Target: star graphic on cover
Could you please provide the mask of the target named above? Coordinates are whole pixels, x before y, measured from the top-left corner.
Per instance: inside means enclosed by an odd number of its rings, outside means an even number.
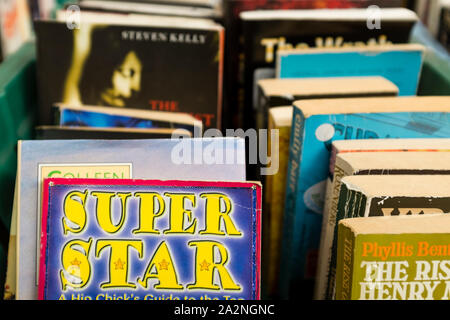
[[[81,262],[76,259],[78,258],[75,258],[74,260],[70,262],[72,266],[78,266],[78,268],[81,263]]]
[[[123,270],[124,268],[125,263],[121,261],[120,257],[115,263],[114,261],[115,266],[115,270]]]
[[[209,264],[205,259],[203,262],[199,264],[200,266],[200,271],[209,271],[210,262]]]
[[[168,266],[171,264],[164,259],[160,262],[159,261],[159,266],[160,266],[159,270],[168,270]]]

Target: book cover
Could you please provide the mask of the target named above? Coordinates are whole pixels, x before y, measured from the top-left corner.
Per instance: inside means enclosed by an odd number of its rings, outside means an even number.
[[[142,140],[44,140],[20,141],[18,147],[18,169],[17,244],[16,299],[37,299],[37,269],[38,265],[40,212],[38,207],[41,197],[40,186],[45,177],[86,178],[119,178],[177,180],[183,179],[192,180],[222,180],[245,181],[245,147],[243,139],[231,138],[191,139],[185,138],[177,140],[162,139]]]
[[[177,128],[189,130],[192,136],[200,136],[202,132],[202,122],[192,116],[187,114],[158,111],[149,111],[127,108],[126,109],[110,107],[90,106],[77,106],[57,105],[57,123],[61,126],[90,127],[103,127],[140,128]]]
[[[355,76],[381,76],[393,82],[398,88],[400,96],[413,96],[417,94],[417,90],[419,83],[423,61],[425,47],[417,44],[400,44],[396,45],[376,46],[349,48],[333,49],[322,49],[278,50],[277,55],[277,77],[282,78],[336,77]]]
[[[240,17],[242,21],[242,53],[243,59],[240,71],[240,78],[239,89],[244,99],[238,102],[240,106],[240,112],[245,114],[244,118],[246,127],[252,125],[254,74],[259,68],[270,68],[275,69],[277,53],[278,50],[297,48],[338,48],[352,46],[372,46],[389,43],[407,43],[411,29],[417,20],[416,14],[408,9],[400,8],[381,8],[374,14],[368,9],[330,9],[308,10],[258,10],[241,12]],[[375,16],[380,23],[381,29],[372,24]]]
[[[382,217],[343,219],[339,225],[339,239],[337,281],[337,292],[336,299],[341,300],[449,300],[450,284],[449,263],[450,215],[433,214],[424,216]]]
[[[221,118],[224,28],[217,24],[207,23],[171,23],[172,19],[147,16],[143,18],[125,18],[120,15],[101,15],[82,13],[79,28],[68,28],[62,16],[61,21],[39,20],[35,22],[37,41],[37,66],[39,101],[39,125],[50,125],[52,120],[51,108],[54,103],[63,103],[73,105],[97,105],[124,108],[128,107],[147,110],[189,113],[203,122],[205,128],[220,128]],[[58,68],[53,62],[58,61]]]
[[[301,294],[295,289],[300,286],[299,282],[306,283],[301,287],[312,296],[321,230],[327,178],[329,174],[329,164],[331,143],[336,140],[391,138],[444,138],[450,136],[448,121],[449,97],[384,97],[382,98],[356,98],[305,100],[295,102],[291,132],[289,160],[286,187],[285,211],[283,225],[282,256],[280,264],[280,289],[283,295],[288,296],[290,286],[292,295]]]
[[[433,174],[437,175],[450,174],[450,148],[445,149],[445,144],[442,150],[436,150],[420,151],[412,149],[405,149],[400,151],[392,150],[372,150],[369,152],[343,152],[338,154],[335,162],[333,179],[329,188],[327,188],[326,201],[324,206],[322,227],[315,289],[315,299],[326,299],[326,288],[329,281],[328,277],[332,246],[336,224],[336,220],[340,189],[342,178],[353,175],[429,175]],[[419,148],[424,146],[416,145]]]
[[[114,299],[151,300],[165,299],[174,300],[194,300],[224,299],[255,300],[260,298],[261,185],[257,183],[135,180],[45,179],[44,187],[39,288],[39,299],[60,300],[105,300],[108,296]]]
[[[333,243],[330,265],[329,276],[329,281],[327,285],[327,298],[331,299],[336,296],[336,277],[338,230],[339,221],[343,219],[362,217],[405,216],[441,213],[450,213],[450,197],[448,193],[448,189],[450,185],[450,176],[446,175],[374,175],[372,176],[350,176],[343,178],[339,197],[338,208],[336,219],[337,220]]]

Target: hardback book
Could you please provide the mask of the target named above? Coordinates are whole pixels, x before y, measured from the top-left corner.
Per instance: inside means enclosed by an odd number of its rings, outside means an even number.
[[[325,9],[303,10],[257,10],[241,12],[240,17],[242,21],[242,65],[240,76],[241,80],[239,90],[244,99],[239,101],[240,112],[245,113],[244,119],[251,121],[254,103],[253,93],[255,74],[260,69],[275,69],[277,51],[281,49],[304,48],[338,48],[352,46],[373,46],[389,43],[407,43],[411,29],[418,18],[414,12],[403,8],[380,8],[375,12],[365,9]]]
[[[114,299],[153,300],[165,299],[174,300],[191,300],[228,299],[255,300],[260,299],[261,187],[260,183],[212,181],[186,181],[75,179],[45,179],[44,184],[39,286],[39,300],[106,300],[108,296]]]
[[[161,128],[123,128],[119,127],[115,128],[87,127],[78,127],[53,125],[55,126],[40,126],[36,127],[36,139],[41,140],[48,140],[87,139],[105,139],[109,140],[126,139],[169,139],[173,137],[193,137],[190,131],[183,129]]]
[[[291,131],[289,160],[286,187],[285,211],[283,225],[282,256],[280,266],[280,277],[281,293],[286,296],[289,294],[289,286],[293,289],[291,294],[301,294],[296,288],[304,288],[312,297],[322,222],[327,178],[329,174],[329,164],[331,144],[334,140],[390,138],[442,138],[449,137],[448,115],[450,103],[450,97],[387,97],[373,98],[356,98],[301,100],[294,103],[294,110]],[[298,282],[305,282],[302,287]]]
[[[256,128],[262,129],[267,127],[268,108],[274,107],[292,105],[294,101],[305,99],[334,98],[354,97],[377,96],[397,96],[399,92],[398,87],[390,81],[380,76],[374,76],[372,77],[341,77],[319,78],[303,78],[299,79],[293,78],[287,78],[283,79],[277,78],[263,79],[258,81],[258,98],[256,102]]]
[[[448,300],[450,287],[448,271],[449,265],[448,252],[450,233],[450,215],[442,214],[432,214],[423,216],[381,217],[343,219],[339,226],[337,286],[337,299],[342,300]]]
[[[450,196],[448,192],[450,185],[450,175],[373,175],[371,176],[349,176],[342,179],[342,184],[339,199],[336,228],[340,220],[362,217],[403,216],[422,215],[440,213],[450,213]],[[330,297],[334,298],[336,294],[336,277],[338,229],[335,232],[330,263],[329,287]]]
[[[245,140],[240,138],[213,138],[193,139],[184,138],[180,139],[120,140],[42,140],[18,141],[18,196],[17,213],[16,292],[12,294],[19,300],[37,299],[39,244],[41,212],[40,207],[42,192],[42,183],[44,178],[72,178],[135,179],[245,181]]]
[[[405,149],[401,151],[389,150],[371,150],[371,152],[343,152],[338,154],[335,161],[333,181],[329,187],[327,186],[326,200],[324,206],[322,227],[315,287],[315,299],[330,299],[329,292],[327,296],[327,287],[330,280],[328,278],[332,247],[336,225],[336,219],[341,181],[345,176],[360,175],[439,175],[450,174],[450,148],[447,149],[423,151],[418,151]]]
[[[187,130],[193,135],[201,136],[202,132],[202,122],[188,114],[159,111],[150,111],[138,109],[126,108],[120,108],[97,106],[74,106],[58,104],[56,107],[56,115],[57,123],[62,126],[87,127],[98,127],[145,128],[179,128]]]
[[[73,105],[94,105],[162,111],[189,113],[203,122],[204,128],[220,128],[221,119],[224,28],[216,23],[198,21],[194,19],[143,15],[139,16],[82,12],[78,22],[68,25],[65,15],[60,15],[58,20],[39,20],[35,22],[37,41],[37,69],[39,100],[39,125],[51,125],[51,108],[53,104],[58,103]],[[58,68],[55,67],[54,61],[58,61]]]
[[[270,133],[273,130],[278,130],[277,139],[268,138],[268,150],[278,150],[270,155],[270,161],[267,166],[274,169],[272,173],[264,176],[263,211],[263,250],[262,260],[263,292],[267,298],[278,298],[278,275],[280,255],[281,237],[284,208],[286,179],[287,168],[289,153],[289,145],[293,111],[292,106],[270,107],[268,113],[268,128]]]
[[[277,50],[277,56],[276,75],[280,78],[336,77],[351,76],[382,76],[395,84],[398,88],[400,96],[411,96],[416,95],[419,83],[425,50],[424,46],[417,44],[390,44],[381,46],[334,48],[293,49]]]

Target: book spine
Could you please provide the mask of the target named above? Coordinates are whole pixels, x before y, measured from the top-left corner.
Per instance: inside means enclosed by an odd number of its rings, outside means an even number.
[[[366,197],[363,193],[353,190],[348,190],[345,184],[342,184],[337,216],[336,219],[336,224],[331,254],[327,292],[327,299],[336,299],[336,277],[338,264],[337,261],[343,261],[338,259],[338,241],[340,241],[339,234],[338,235],[339,222],[343,219],[365,216],[366,205],[367,201]],[[341,197],[344,196],[345,201],[341,201]],[[344,191],[344,194],[341,192]]]
[[[286,186],[285,205],[283,225],[283,233],[280,263],[280,293],[282,298],[287,298],[289,289],[289,278],[291,268],[290,263],[292,255],[291,250],[293,234],[293,228],[295,217],[295,211],[297,199],[298,180],[300,168],[304,130],[304,126],[305,118],[298,108],[294,107],[289,152],[289,160],[286,181]]]
[[[332,170],[334,173],[332,180],[327,179],[327,188],[324,209],[320,243],[319,248],[318,266],[316,276],[316,280],[314,296],[314,300],[321,300],[325,299],[325,295],[328,279],[327,275],[328,275],[334,231],[336,226],[336,215],[339,197],[339,192],[341,185],[341,180],[343,177],[352,174],[349,172],[345,172],[345,170],[337,165],[335,165]]]
[[[337,258],[341,263],[337,264],[336,279],[336,300],[352,300],[352,284],[353,276],[354,256],[353,256],[355,241],[355,237],[351,229],[340,225],[338,228],[338,240],[339,238]]]
[[[345,218],[349,203],[352,197],[352,193],[345,184],[342,184],[339,195],[339,200],[337,208],[335,225],[332,243],[330,253],[328,272],[326,278],[327,281],[325,295],[325,299],[329,300],[333,299],[334,293],[333,294],[334,287],[336,264],[335,257],[335,253],[337,249],[337,241],[338,233],[337,235],[338,222],[344,218]]]

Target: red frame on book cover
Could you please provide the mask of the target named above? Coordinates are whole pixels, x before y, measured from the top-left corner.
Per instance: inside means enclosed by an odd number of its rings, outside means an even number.
[[[45,258],[45,254],[47,246],[47,220],[49,201],[48,202],[50,184],[77,185],[88,184],[93,185],[97,184],[101,185],[105,185],[109,183],[116,185],[156,186],[187,187],[214,187],[237,188],[249,188],[256,187],[256,204],[255,208],[256,220],[256,263],[257,267],[256,274],[257,279],[256,284],[257,300],[261,298],[260,282],[261,276],[261,205],[262,189],[260,185],[256,183],[246,182],[210,181],[194,181],[172,180],[154,180],[132,179],[90,179],[76,178],[72,179],[68,178],[46,178],[43,183],[42,218],[41,224],[39,270],[39,286],[38,299],[42,300],[44,297],[46,267]]]

